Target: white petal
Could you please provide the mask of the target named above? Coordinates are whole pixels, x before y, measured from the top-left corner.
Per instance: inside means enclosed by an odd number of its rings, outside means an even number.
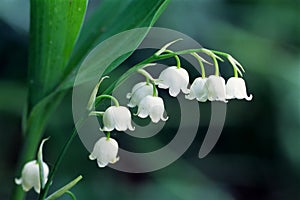
[[[97,158],[95,154],[94,156],[94,149],[93,151],[89,156],[90,161],[91,160],[95,160]]]
[[[117,162],[119,158],[117,157],[118,149],[118,143],[112,138],[107,139],[106,137],[102,137],[95,143],[92,154],[91,155],[95,156],[97,159],[97,163],[99,167],[104,167],[109,163],[113,163]]]
[[[40,185],[35,185],[34,188],[35,192],[39,194],[40,192]]]
[[[181,88],[182,92],[186,94],[189,93],[189,89],[187,88],[189,83],[189,77],[188,73],[185,69],[181,68],[180,67],[178,74],[179,72],[179,75],[183,78],[179,79],[181,80]]]
[[[164,89],[168,89],[169,87],[169,86],[164,84],[164,83],[159,82],[158,85],[159,88]]]
[[[97,163],[100,168],[102,168],[108,165],[108,162],[104,162],[97,160]]]
[[[235,77],[231,77],[227,82],[226,87],[226,98],[229,99],[235,99],[233,98],[241,99],[245,99],[249,101],[252,99],[252,95],[250,93],[249,97],[247,94],[245,82],[242,78]]]
[[[22,170],[22,177],[19,179],[15,179],[16,184],[22,184],[22,186],[23,190],[27,192],[29,190],[33,187],[38,194],[40,190],[40,183],[39,166],[36,160],[32,160],[34,161],[27,162],[24,166]],[[45,182],[46,181],[49,173],[49,169],[47,164],[43,162],[44,178]]]
[[[132,97],[132,93],[127,93],[126,98],[129,99]]]
[[[22,186],[25,191],[27,191],[29,190],[34,186],[38,184],[39,184],[39,169],[38,164],[36,160],[34,160],[25,164],[25,165],[22,171]]]
[[[170,96],[175,97],[180,93],[180,88],[176,87],[171,87],[170,86],[169,91]]]
[[[131,114],[127,107],[121,106],[117,107],[116,107],[113,114],[114,116],[115,122],[115,126],[116,130],[120,131],[124,131],[128,128],[132,127],[131,122]]]
[[[224,78],[223,78],[219,76],[212,75],[210,76],[209,76],[206,83],[208,92],[208,100],[213,101],[220,101],[227,102],[226,97],[225,82]]]
[[[109,162],[112,164],[113,164],[119,161],[119,157],[115,157],[112,161]]]
[[[19,178],[15,178],[15,183],[18,185],[22,184],[22,178],[17,179]]]
[[[146,82],[142,82],[135,84],[133,88],[132,87],[132,92],[130,93],[134,93],[138,88],[145,86],[143,85],[146,85]]]
[[[161,81],[158,85],[159,89],[160,88],[166,89],[169,88],[169,94],[174,97],[178,95],[181,89],[183,93],[188,93],[189,91],[187,87],[189,82],[189,76],[186,70],[182,68],[178,68],[175,66],[171,66],[173,67],[168,67],[168,68],[162,71],[158,79]]]
[[[134,128],[131,123],[131,114],[127,107],[121,106],[110,106],[105,112],[103,116],[103,122],[104,128],[101,130],[106,131],[111,131],[114,129],[118,130],[119,131],[124,131],[128,129],[130,130],[134,130]]]
[[[195,79],[190,88],[190,93],[184,97],[188,98],[186,99],[192,100],[196,98],[198,101],[203,102],[207,101],[207,95],[208,92],[206,84],[207,78],[205,78],[199,77]]]
[[[158,123],[161,118],[162,115],[163,117],[163,111],[165,110],[160,108],[162,107],[158,106],[153,106],[151,109],[150,117],[153,123]]]
[[[152,122],[156,123],[161,119],[164,121],[168,119],[163,117],[164,109],[164,103],[161,97],[147,96],[140,102],[138,112],[138,116],[142,118],[146,118],[149,115],[152,121]]]
[[[26,192],[27,192],[34,186],[29,185],[24,183],[23,185],[22,183],[22,189]],[[37,193],[39,193],[38,191]]]
[[[104,128],[103,126],[103,131],[112,131],[114,129],[115,125],[114,112],[114,110],[116,106],[112,106],[110,107],[104,112],[103,117],[103,122]]]
[[[149,108],[151,105],[151,96],[146,96],[146,97],[142,99],[138,106],[138,110],[137,114],[139,117],[144,118],[148,117],[149,113]]]
[[[130,101],[128,105],[130,107],[134,107],[138,105],[142,99],[148,95],[152,95],[153,93],[153,86],[150,84],[146,85],[148,84],[146,82],[142,82],[135,85],[132,90],[132,93]],[[156,91],[157,93],[157,90]]]

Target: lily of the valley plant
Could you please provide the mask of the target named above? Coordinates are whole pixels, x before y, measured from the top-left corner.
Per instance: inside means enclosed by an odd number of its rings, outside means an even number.
[[[153,123],[158,123],[160,120],[165,121],[169,119],[165,114],[165,104],[163,99],[158,96],[157,86],[161,89],[168,89],[170,96],[175,97],[181,92],[185,94],[185,98],[189,100],[195,99],[200,102],[213,101],[218,101],[226,103],[231,99],[242,99],[251,100],[253,95],[247,95],[245,80],[238,76],[242,76],[242,70],[244,73],[244,68],[231,55],[222,52],[209,50],[204,48],[195,50],[187,50],[177,53],[166,49],[178,39],[167,44],[155,54],[158,61],[160,56],[164,56],[168,59],[168,54],[176,59],[177,65],[168,67],[161,72],[158,78],[153,78],[144,68],[151,66],[155,67],[155,63],[147,63],[143,65],[138,64],[133,68],[136,68],[136,72],[142,74],[146,80],[135,84],[130,92],[126,96],[129,101],[127,105],[129,108],[138,107],[136,115],[141,118],[145,118],[149,117]],[[100,130],[106,132],[107,137],[102,137],[96,142],[92,153],[89,159],[97,159],[98,167],[103,167],[110,163],[111,165],[119,160],[117,156],[118,143],[114,139],[110,138],[110,131],[124,131],[126,130],[135,131],[131,124],[131,115],[129,110],[125,106],[120,106],[118,101],[115,97],[105,94],[100,95],[96,98],[94,92],[90,99],[99,99],[108,98],[112,99],[115,105],[108,108],[104,113],[100,111],[91,111],[91,113],[101,117],[103,122],[104,128]],[[190,82],[189,74],[187,70],[181,67],[181,63],[178,55],[182,53],[188,53],[192,55],[198,60],[201,71],[201,76],[196,78],[189,87]],[[231,64],[233,68],[234,76],[229,79],[226,84],[225,80],[220,74],[218,60],[225,61],[218,56],[224,56]],[[204,66],[204,62],[215,66],[215,74],[206,77]],[[206,54],[212,58],[213,64],[210,63],[203,59],[197,52],[201,52]],[[99,84],[96,86],[98,90]]]
[[[106,91],[98,95],[102,81],[109,77],[103,77],[94,88],[88,101],[87,110],[89,116],[95,115],[101,119],[102,123],[101,131],[105,133],[106,137],[100,137],[95,142],[93,150],[89,156],[89,160],[96,160],[98,167],[102,168],[110,164],[114,164],[119,160],[118,151],[119,145],[117,141],[111,137],[111,132],[135,131],[135,129],[132,124],[132,114],[130,109],[137,107],[137,112],[133,114],[141,118],[145,118],[149,117],[154,124],[160,121],[167,121],[170,116],[166,116],[165,103],[163,98],[158,95],[160,91],[156,88],[167,89],[171,97],[176,97],[182,92],[187,100],[196,100],[200,102],[213,101],[218,101],[226,103],[232,99],[245,99],[249,101],[252,99],[252,94],[248,95],[244,79],[242,78],[244,70],[240,63],[227,53],[205,49],[206,48],[196,49],[190,49],[177,52],[173,52],[167,49],[170,45],[180,40],[176,40],[167,44],[158,51],[149,59],[147,64],[143,61],[133,66],[134,72],[142,74],[146,81],[137,83],[126,96],[129,101],[127,107],[119,104],[119,102],[115,97],[110,95],[110,91]],[[41,152],[43,141],[39,152],[40,159],[31,161],[25,164],[20,178],[15,180],[16,184],[22,185],[23,190],[27,192],[33,187],[38,194],[42,188],[49,187],[48,175],[49,171],[48,165],[42,159]],[[190,77],[188,71],[182,67],[179,57],[180,54],[191,54],[198,62],[202,73],[190,84]],[[164,59],[172,57],[176,58],[176,66],[170,66],[163,70],[157,78],[153,78],[145,69],[147,67],[155,67],[155,62]],[[234,76],[228,79],[227,83],[220,73],[218,61],[225,61],[220,57],[225,57],[232,65]],[[101,111],[97,107],[102,99],[110,99],[114,104]],[[204,62],[210,64],[215,70],[214,74],[206,76],[204,66]],[[74,181],[66,185],[59,194],[63,194],[77,183],[81,179],[75,179]],[[203,53],[208,55],[212,60],[212,64],[200,57],[199,53]],[[124,79],[129,78],[130,74],[125,73],[120,79]],[[64,156],[65,148],[60,158]],[[73,134],[76,135],[76,128]]]

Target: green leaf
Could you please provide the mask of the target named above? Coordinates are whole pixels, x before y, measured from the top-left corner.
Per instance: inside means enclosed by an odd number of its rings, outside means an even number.
[[[48,200],[54,200],[60,197],[66,193],[79,182],[82,178],[81,174],[80,176],[79,176],[75,179],[55,192],[45,199]]]
[[[26,110],[23,120],[24,128],[26,135],[23,149],[23,153],[20,160],[19,166],[21,166],[27,161],[33,158],[42,135],[46,122],[63,97],[65,93],[55,93],[52,97],[45,100],[60,83],[64,76],[67,64],[76,42],[83,23],[88,0],[49,0],[45,1],[37,0],[30,0],[30,34],[28,79],[29,81],[29,92]],[[23,199],[24,194],[19,187],[17,188],[12,199]]]
[[[27,109],[28,109],[29,116],[25,116],[26,131],[28,138],[24,148],[30,149],[23,156],[25,162],[33,157],[47,119],[56,107],[64,95],[60,94],[55,95],[55,101],[48,102],[42,101],[60,82],[64,74],[65,69],[78,36],[82,25],[88,0],[57,0],[49,1],[31,0],[31,15],[30,38],[29,71],[29,92]]]
[[[171,0],[130,0],[126,1],[110,0],[104,0],[101,5],[102,9],[97,10],[87,21],[86,25],[84,26],[70,63],[68,64],[69,75],[58,90],[61,90],[73,87],[74,80],[80,64],[87,55],[88,52],[101,42],[110,37],[124,31],[135,28],[144,27],[151,27],[156,21]],[[104,50],[98,58],[104,61],[110,59],[114,55],[119,54],[121,56],[114,60],[107,70],[103,73],[106,75],[118,66],[132,54],[132,52],[127,52],[124,54],[120,54],[125,49],[128,49],[128,45],[137,48],[144,38],[148,31],[142,31],[138,34],[132,34],[127,40],[119,41],[118,43],[108,44],[107,49]],[[103,66],[99,60],[99,66],[93,69],[94,71],[100,73]],[[91,80],[91,78],[87,76],[82,78],[84,80],[80,83]],[[114,12],[107,12],[107,10],[114,10]]]
[[[32,107],[55,88],[61,81],[65,73],[66,67],[81,28],[87,5],[87,0],[53,0],[49,1],[31,0],[31,9],[30,42],[29,65],[29,110]]]

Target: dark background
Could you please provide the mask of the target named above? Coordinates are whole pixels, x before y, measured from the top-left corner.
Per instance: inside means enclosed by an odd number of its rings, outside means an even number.
[[[249,92],[255,96],[251,102],[233,100],[228,103],[225,127],[219,141],[211,153],[203,159],[199,159],[197,155],[208,125],[210,114],[210,102],[200,104],[202,119],[197,137],[186,153],[178,160],[162,170],[145,174],[130,174],[119,172],[109,168],[99,169],[96,163],[88,160],[89,154],[78,138],[76,138],[54,181],[53,190],[63,185],[81,173],[85,179],[72,189],[79,199],[186,199],[225,200],[229,199],[244,200],[289,200],[300,199],[300,98],[300,5],[299,0],[173,0],[157,22],[156,26],[177,30],[193,38],[205,47],[229,52],[242,63],[246,70],[245,78]],[[21,147],[21,117],[26,98],[26,86],[28,43],[28,25],[29,11],[28,2],[13,1],[1,1],[0,6],[0,149],[0,199],[8,199],[14,182],[16,163]],[[44,159],[51,166],[72,129],[71,95],[68,95],[51,119],[45,135],[51,137],[44,149]],[[158,138],[166,142],[173,137],[162,136]],[[28,199],[35,197],[34,191],[29,191]],[[89,10],[97,2],[91,0]],[[143,146],[135,147],[143,151]],[[130,143],[126,143],[126,147],[130,148]],[[129,62],[135,62],[134,57]],[[227,66],[222,64],[221,68]]]

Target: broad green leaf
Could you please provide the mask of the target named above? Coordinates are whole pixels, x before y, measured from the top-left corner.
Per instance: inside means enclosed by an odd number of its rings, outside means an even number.
[[[170,0],[131,0],[127,1],[105,0],[102,3],[103,9],[99,9],[87,22],[83,29],[74,53],[68,67],[68,70],[72,71],[62,84],[59,90],[72,87],[74,82],[75,76],[80,64],[90,50],[92,49],[101,42],[110,37],[124,31],[135,28],[144,27],[151,27],[157,20],[168,4]],[[101,60],[108,60],[112,55],[117,54],[128,47],[128,41],[133,41],[134,43],[129,45],[136,47],[137,48],[147,33],[146,31],[138,35],[134,33],[126,42],[125,40],[121,41],[117,44],[112,44],[100,55],[102,56]],[[112,63],[104,73],[106,75],[118,66],[132,54],[132,51],[122,55]],[[107,14],[107,9],[115,11],[120,14],[116,16],[116,12],[111,12],[107,15],[103,16],[104,19],[111,19],[106,22],[96,22],[103,18],[99,16],[102,14],[100,13]],[[95,68],[95,72],[100,71],[101,65],[99,65],[97,69]],[[88,77],[83,77],[86,81],[91,79]],[[92,29],[87,29],[91,27],[95,27]],[[98,28],[97,25],[101,25]]]
[[[66,65],[70,57],[83,22],[87,4],[87,0],[53,0],[49,1],[31,0],[31,13],[30,38],[29,71],[29,109],[49,93],[59,84],[65,73]]]
[[[58,93],[49,101],[41,104],[39,103],[55,89],[60,83],[65,73],[66,67],[82,26],[88,0],[48,0],[44,1],[38,0],[30,0],[30,34],[29,57],[29,71],[28,75],[29,85],[29,91],[26,115],[24,115],[23,122],[26,135],[23,154],[20,160],[19,166],[21,166],[27,161],[34,158],[36,150],[38,145],[47,120],[57,106],[64,95],[63,93]],[[14,193],[13,199],[24,199],[24,192],[18,187]]]
[[[63,94],[57,94],[54,101],[49,102],[39,105],[39,102],[53,90],[60,82],[62,78],[72,51],[76,41],[83,22],[84,17],[87,4],[87,0],[81,0],[71,1],[59,0],[47,1],[31,0],[31,15],[30,38],[29,72],[29,88],[28,105],[27,107],[29,116],[25,120],[26,127],[25,127],[27,135],[30,139],[27,139],[24,149],[28,145],[33,145],[32,150],[25,153],[24,156],[25,161],[34,157],[35,150],[38,144],[42,132],[47,119],[58,104],[63,96]]]

